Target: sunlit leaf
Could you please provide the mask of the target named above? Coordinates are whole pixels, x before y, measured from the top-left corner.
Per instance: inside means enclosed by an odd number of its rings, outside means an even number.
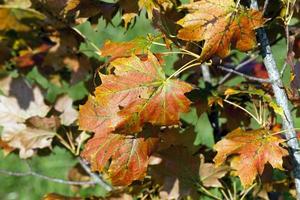
[[[243,185],[247,187],[251,185],[255,179],[258,174],[262,174],[265,168],[265,164],[270,163],[273,168],[282,169],[283,157],[288,155],[288,151],[279,145],[285,141],[277,137],[267,130],[260,129],[256,130],[249,131],[245,131],[239,128],[226,135],[226,137],[217,143],[213,148],[218,152],[214,160],[217,166],[221,165],[227,160],[229,156],[236,155],[235,159],[232,160],[232,167],[237,170],[237,174],[240,178]]]
[[[222,57],[226,57],[230,52],[231,45],[232,46],[242,51],[248,51],[255,47],[256,43],[256,38],[254,30],[262,26],[264,22],[261,11],[252,10],[239,6],[237,9],[235,2],[232,0],[202,0],[181,6],[182,9],[186,9],[190,12],[186,16],[177,22],[183,28],[179,30],[178,37],[181,39],[189,41],[205,41],[201,53],[201,57],[204,61],[214,55]]]
[[[88,141],[81,156],[91,163],[92,169],[99,172],[106,171],[114,185],[120,185],[125,186],[130,184],[134,181],[143,179],[146,174],[149,158],[154,149],[155,143],[159,140],[153,137],[147,138],[144,136],[140,135],[137,137],[131,135],[129,136],[124,135],[120,134],[110,134],[106,136],[96,136]],[[108,165],[108,169],[104,168]],[[110,165],[109,162],[110,158],[111,160]]]
[[[134,54],[136,55],[140,54],[147,53],[147,50],[151,44],[152,43],[145,38],[138,38],[136,39],[131,41],[125,42],[118,42],[106,41],[104,45],[101,49],[100,52],[101,56],[108,57],[110,57],[111,60],[113,60],[120,57],[128,57]]]
[[[175,79],[167,79],[156,57],[150,52],[147,58],[141,58],[134,56],[127,58],[120,58],[111,62],[110,68],[113,69],[114,74],[107,75],[101,74],[102,84],[96,88],[95,97],[91,97],[87,103],[80,109],[80,126],[85,130],[90,130],[87,124],[83,124],[82,122],[90,124],[93,130],[99,129],[97,132],[112,130],[116,128],[122,128],[128,132],[138,132],[142,130],[142,125],[148,122],[157,125],[174,125],[179,123],[179,114],[183,112],[187,112],[191,103],[184,94],[191,90],[192,86],[182,81]],[[114,119],[113,124],[109,121]]]

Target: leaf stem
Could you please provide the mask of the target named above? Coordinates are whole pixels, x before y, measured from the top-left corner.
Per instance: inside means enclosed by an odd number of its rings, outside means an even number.
[[[258,183],[255,183],[247,189],[244,193],[242,197],[241,196],[240,200],[243,200],[246,196],[257,184]]]
[[[244,111],[252,117],[257,123],[261,125],[261,123],[257,117],[246,109],[242,107],[237,104],[226,99],[223,100],[223,101],[234,106],[239,108]]]
[[[181,67],[172,74],[168,79],[173,78],[171,77],[177,76],[179,71],[185,68],[189,65],[196,61],[196,59],[194,59],[190,61]]]
[[[248,75],[240,72],[233,69],[224,67],[222,66],[218,66],[218,68],[224,71],[226,71],[232,74],[232,73],[243,77],[250,80],[255,81],[262,83],[270,83],[272,82],[268,79],[264,79],[251,76]]]
[[[237,71],[241,68],[255,60],[258,56],[256,55],[252,57],[251,57],[238,65],[233,69],[236,71]],[[230,72],[224,76],[219,82],[218,85],[221,85],[234,73]]]
[[[175,72],[169,77],[166,79],[168,80],[174,77],[179,75],[181,73],[187,70],[196,66],[200,66],[202,64],[200,63],[196,63],[189,65],[184,68],[180,69]]]
[[[222,200],[222,199],[214,195],[204,187],[202,186],[200,186],[200,188],[201,192],[202,192],[208,196],[217,200]]]

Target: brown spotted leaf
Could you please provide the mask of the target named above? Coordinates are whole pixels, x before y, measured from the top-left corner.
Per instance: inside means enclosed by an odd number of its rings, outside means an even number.
[[[100,136],[96,136],[88,141],[81,155],[82,157],[91,163],[92,170],[101,172],[103,171],[107,172],[111,180],[113,185],[124,186],[130,185],[134,181],[143,179],[146,174],[149,158],[153,150],[158,139],[153,137],[149,138],[144,137],[141,134],[139,137],[131,136],[133,135],[128,136],[120,134],[110,134],[105,136],[101,135]]]
[[[141,54],[147,52],[147,48],[150,46],[151,42],[144,38],[138,38],[131,41],[125,42],[118,42],[106,41],[100,52],[101,56],[108,57],[110,57],[110,60],[113,60],[120,57],[128,57],[132,55],[133,54]]]
[[[178,34],[178,38],[189,41],[205,41],[201,54],[202,61],[208,59],[212,56],[215,55],[222,57],[226,57],[230,52],[230,47],[233,46],[242,51],[248,51],[255,47],[256,43],[255,31],[254,30],[262,26],[264,22],[261,12],[245,8],[240,5],[237,9],[234,0],[202,0],[181,6],[183,9],[187,9],[189,12],[186,16],[177,22],[177,23],[183,27]]]
[[[270,163],[273,168],[282,169],[283,157],[288,155],[288,151],[279,145],[285,141],[273,135],[269,131],[261,129],[249,131],[245,131],[239,128],[233,131],[215,145],[214,148],[218,153],[214,159],[216,165],[218,166],[222,164],[226,161],[228,157],[232,155],[236,155],[231,164],[234,169],[237,170],[237,174],[240,178],[243,185],[247,187],[251,185],[255,179],[258,174],[262,174],[264,170],[265,164]]]
[[[136,56],[132,56],[128,58],[120,58],[115,60],[110,63],[110,68],[114,70],[114,74],[106,75],[100,74],[102,84],[95,90],[95,97],[91,97],[85,105],[80,108],[79,124],[82,129],[99,133],[106,132],[112,132],[117,128],[125,130],[128,132],[140,132],[145,123],[151,123],[155,125],[175,125],[179,123],[179,114],[189,110],[190,101],[184,94],[191,90],[192,86],[182,81],[175,79],[167,79],[157,58],[150,52],[147,58],[140,58]]]
[[[97,134],[105,135],[115,130],[116,125],[122,120],[118,117],[117,112],[119,111],[118,107],[107,107],[96,100],[94,96],[90,96],[88,100],[84,105],[80,106],[79,119],[79,125],[82,130],[89,131],[93,132]]]

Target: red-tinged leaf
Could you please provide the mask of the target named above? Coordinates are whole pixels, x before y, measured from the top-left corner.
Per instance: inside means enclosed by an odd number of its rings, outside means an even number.
[[[125,186],[129,185],[134,181],[143,179],[146,174],[147,169],[150,156],[155,147],[156,142],[158,142],[158,138],[155,137],[147,138],[141,135],[139,137],[131,136],[133,135],[128,136],[120,134],[110,134],[105,136],[96,136],[88,141],[83,152],[82,152],[81,156],[85,159],[91,163],[92,170],[101,172],[103,171],[107,172],[111,180],[113,185]],[[107,170],[105,167],[109,165]],[[110,159],[112,161],[108,164]]]
[[[261,129],[250,131],[244,131],[241,129],[236,129],[230,133],[223,139],[217,143],[213,148],[218,152],[214,160],[217,166],[221,165],[226,161],[228,157],[232,155],[236,155],[232,162],[232,167],[237,170],[237,174],[240,178],[242,183],[245,187],[250,186],[253,182],[258,174],[262,174],[264,170],[265,164],[270,163],[273,168],[282,169],[283,157],[288,155],[288,151],[279,145],[285,141],[273,135],[269,131]]]
[[[117,125],[121,120],[117,114],[118,110],[119,110],[117,106],[115,107],[106,107],[104,106],[100,103],[92,96],[90,96],[89,99],[84,105],[80,106],[79,119],[79,125],[82,130],[94,132],[94,133],[99,134],[105,135],[115,130],[115,128]]]
[[[171,125],[178,124],[179,120],[179,112],[187,112],[189,108],[190,101],[185,97],[184,93],[190,91],[191,87],[187,84],[183,84],[183,82],[178,80],[172,80],[158,88],[153,94],[146,99],[142,99],[138,100],[133,103],[128,105],[128,107],[120,111],[120,115],[126,120],[121,124],[130,124],[132,130],[136,131],[140,131],[144,123],[149,122],[155,125]]]
[[[178,21],[178,24],[184,27],[179,31],[178,36],[181,39],[189,41],[205,41],[201,54],[202,61],[208,59],[212,56],[215,55],[222,57],[226,57],[230,52],[230,47],[233,46],[242,51],[248,51],[255,47],[256,43],[255,31],[254,30],[262,26],[264,22],[261,12],[254,10],[247,9],[241,6],[237,9],[234,0],[202,0],[181,6],[186,9],[190,12],[185,17]]]
[[[87,103],[80,110],[79,122],[82,129],[97,132],[107,132],[115,130],[117,128],[126,130],[126,132],[138,132],[142,130],[142,126],[147,122],[156,125],[175,125],[179,123],[179,114],[183,112],[187,112],[191,103],[184,94],[191,90],[192,86],[182,81],[175,79],[167,79],[157,59],[153,54],[149,53],[148,57],[144,59],[134,56],[127,58],[120,58],[112,61],[110,67],[114,69],[114,74],[106,75],[101,74],[102,85],[96,88],[95,94],[95,98],[91,97]],[[110,123],[112,119],[114,122]]]
[[[139,55],[137,54],[142,54],[146,52],[151,43],[147,39],[143,38],[138,38],[136,39],[131,41],[125,42],[118,42],[106,41],[100,52],[102,57],[103,56],[106,57],[110,57],[111,60],[113,60],[120,57],[128,57],[132,55],[132,54]]]

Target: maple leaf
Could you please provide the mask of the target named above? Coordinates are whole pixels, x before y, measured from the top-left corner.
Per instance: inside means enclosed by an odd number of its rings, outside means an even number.
[[[3,133],[1,138],[6,142],[8,143],[10,147],[16,148],[20,150],[20,158],[26,159],[34,155],[35,149],[48,147],[51,145],[52,139],[55,135],[56,133],[52,131],[50,131],[39,129],[27,127],[23,124],[19,124],[17,128],[16,126],[14,132],[9,134],[5,132],[6,133]]]
[[[101,75],[102,85],[96,88],[95,94],[97,99],[105,104],[117,106],[122,108],[119,115],[126,119],[125,123],[129,122],[136,125],[136,131],[140,131],[142,124],[148,122],[157,125],[173,125],[178,123],[180,112],[188,112],[190,101],[183,95],[192,89],[192,86],[182,81],[175,79],[167,79],[157,59],[153,54],[149,52],[148,57],[143,60],[135,56],[128,58],[120,58],[110,63],[114,70],[114,75]]]
[[[203,0],[184,5],[180,8],[187,9],[190,13],[176,23],[184,27],[178,31],[178,38],[189,41],[200,41],[205,40],[200,57],[205,60],[214,55],[220,56],[222,58],[227,56],[230,52],[230,46],[233,46],[242,51],[248,51],[255,47],[256,43],[256,38],[254,30],[262,26],[264,22],[261,12],[245,8],[241,6],[238,8],[233,0]]]
[[[229,167],[225,166],[215,167],[213,163],[204,163],[204,158],[202,158],[201,161],[199,172],[201,183],[202,181],[203,186],[208,187],[222,187],[222,185],[219,180],[220,178],[224,177],[227,172],[229,171]]]
[[[86,130],[93,131],[97,133],[101,132],[106,133],[114,130],[120,128],[130,132],[140,132],[144,123],[148,122],[157,125],[174,125],[179,123],[179,114],[182,112],[187,112],[191,103],[184,94],[191,90],[192,86],[182,81],[175,79],[167,79],[156,57],[150,52],[147,58],[140,58],[136,56],[132,56],[128,58],[120,58],[111,62],[110,68],[114,68],[114,74],[107,75],[101,74],[102,85],[98,86],[95,91],[95,97],[91,97],[85,105],[80,108],[79,122],[81,129]]]
[[[196,133],[195,135],[194,127],[190,127],[183,131],[182,130],[181,132],[179,128],[168,128],[164,130],[161,131],[160,138],[160,143],[158,144],[157,151],[162,151],[162,150],[170,148],[172,146],[183,146],[187,148],[189,152],[195,153],[199,151],[200,146],[198,145],[194,145],[194,142],[196,138]]]
[[[151,166],[151,171],[153,180],[157,183],[163,186],[162,187],[160,194],[161,197],[167,196],[167,199],[180,199],[185,196],[197,196],[196,187],[195,187],[197,183],[200,183],[200,178],[198,173],[200,164],[200,155],[193,155],[186,147],[179,145],[181,146],[173,146],[167,149],[162,150],[158,153],[158,157],[163,161],[157,165]]]
[[[214,160],[216,165],[218,166],[225,162],[228,157],[232,155],[236,155],[236,157],[232,162],[232,166],[236,171],[241,180],[242,184],[246,187],[252,184],[257,175],[263,173],[265,164],[270,163],[273,168],[283,169],[282,166],[283,160],[281,158],[288,155],[288,151],[280,146],[280,144],[285,141],[273,135],[267,130],[260,129],[256,130],[249,131],[245,131],[239,128],[229,133],[224,139],[223,139],[216,144],[213,148],[218,152]]]
[[[43,95],[38,87],[34,87],[29,91],[25,90],[26,86],[21,84],[27,84],[21,79],[14,80],[9,79],[2,84],[8,84],[12,87],[14,87],[15,91],[13,91],[23,95],[19,98],[8,96],[0,96],[0,124],[3,128],[1,135],[1,140],[5,143],[12,148],[20,150],[19,154],[21,158],[27,158],[31,157],[34,153],[36,149],[48,147],[51,145],[52,139],[56,133],[51,130],[46,130],[36,127],[28,126],[26,123],[38,117],[43,118],[46,116],[50,109],[44,102]],[[27,104],[26,109],[21,106],[23,105]],[[29,99],[29,102],[25,102]]]
[[[105,136],[101,135],[97,135],[93,138],[88,141],[81,155],[85,159],[91,163],[92,170],[102,172],[111,159],[107,172],[111,180],[113,185],[120,185],[125,186],[129,185],[134,181],[143,179],[146,174],[146,171],[148,166],[149,158],[155,146],[155,143],[158,142],[158,138],[153,137],[147,138],[141,135],[139,137],[131,136],[133,135],[128,136],[120,134],[110,134]]]
[[[0,31],[6,31],[10,30],[21,31],[27,32],[25,31],[30,31],[32,26],[33,22],[37,22],[42,20],[45,19],[45,16],[37,11],[29,8],[19,8],[12,6],[10,6],[0,5],[0,20],[1,22],[0,27]],[[31,19],[31,25],[28,23]],[[28,22],[26,24],[25,21],[27,21]]]
[[[118,42],[106,41],[104,45],[100,51],[101,56],[107,57],[109,56],[111,61],[112,60],[113,60],[120,57],[128,57],[132,55],[133,54],[137,55],[140,54],[147,52],[147,49],[150,47],[151,43],[150,41],[145,38],[140,37],[142,38],[137,38],[131,41],[125,42]]]
[[[114,106],[108,107],[102,104],[95,99],[95,97],[91,96],[90,96],[88,100],[84,105],[80,106],[79,119],[78,117],[79,122],[79,126],[82,130],[89,131],[93,132],[97,134],[105,135],[115,130],[115,129],[122,119],[117,114],[119,110],[117,106]]]

